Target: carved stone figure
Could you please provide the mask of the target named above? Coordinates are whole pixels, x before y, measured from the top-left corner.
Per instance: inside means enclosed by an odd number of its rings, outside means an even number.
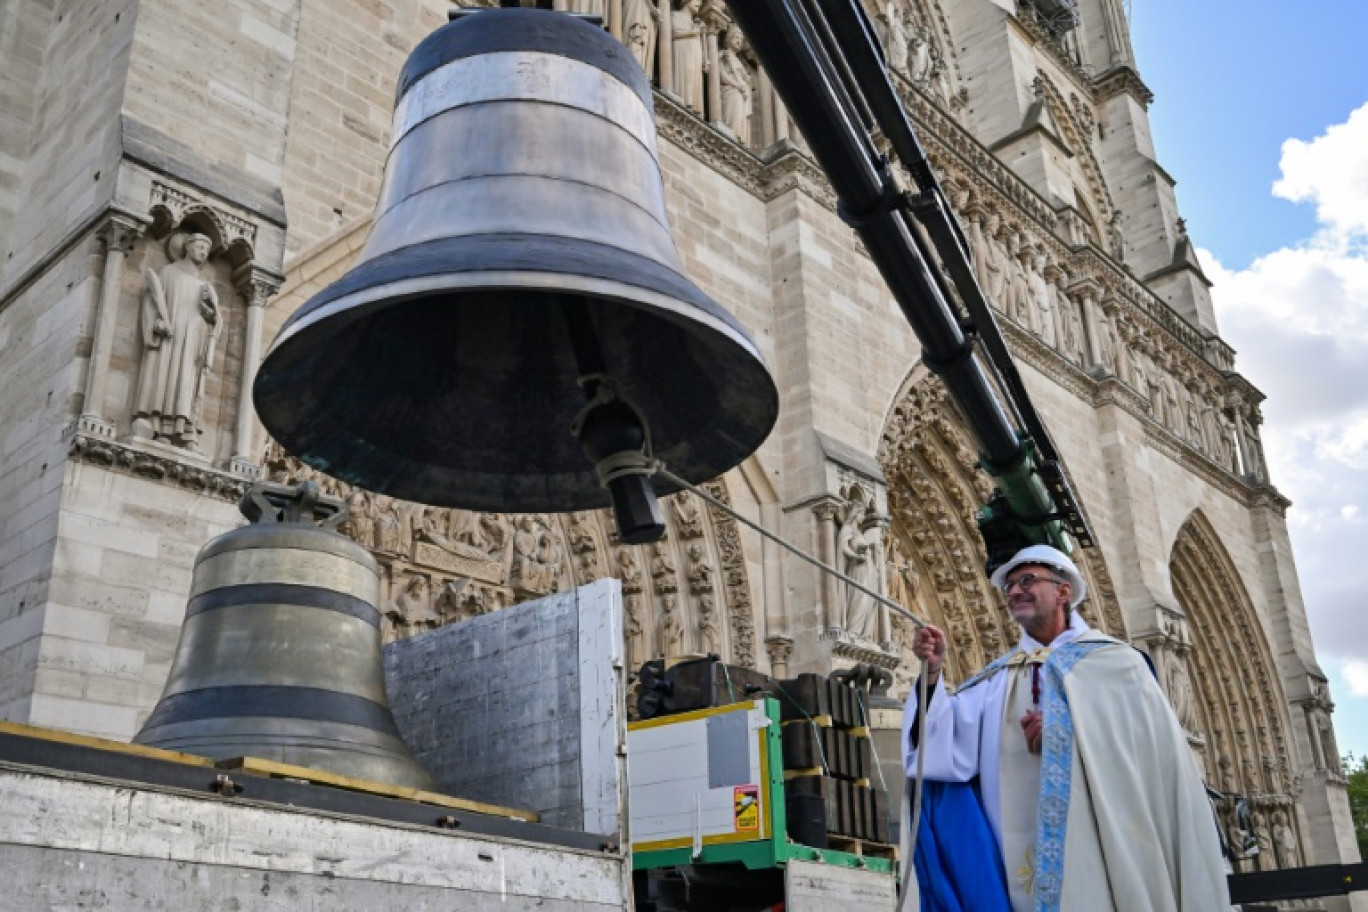
[[[884,35],[884,48],[889,70],[906,72],[908,67],[908,53],[909,45],[907,29],[903,14],[899,4],[891,0],[885,6],[881,17]]]
[[[616,574],[622,585],[624,596],[624,630],[629,668],[638,669],[646,659],[645,632],[641,616],[641,597],[642,587],[641,570],[634,547],[620,548],[616,553]]]
[[[842,570],[848,576],[869,589],[875,589],[877,585],[877,566],[871,546],[860,525],[868,506],[857,497],[847,505],[844,519],[837,540],[837,551],[842,561]],[[847,585],[844,630],[866,638],[874,636],[877,617],[875,600],[868,594]]]
[[[560,567],[558,557],[558,544],[551,532],[538,518],[531,516],[522,516],[517,519],[513,536],[514,555],[511,571],[511,582],[517,587],[533,593],[544,593],[555,590],[559,583]]]
[[[716,605],[714,596],[713,567],[703,547],[696,543],[688,547],[689,564],[687,574],[690,591],[695,597],[698,613],[699,651],[705,654],[719,654],[721,649],[720,634],[716,614]]]
[[[384,495],[377,495],[374,502],[375,515],[374,524],[374,538],[376,550],[388,554],[397,554],[403,551],[404,540],[402,534],[400,519],[395,508],[393,499]]]
[[[1000,310],[1006,312],[1004,295],[1006,287],[1007,277],[1005,266],[1006,254],[998,239],[998,234],[1001,221],[999,214],[989,211],[984,218],[981,243],[976,261],[979,268],[978,278],[983,289],[990,302],[997,305]]]
[[[1031,294],[1020,234],[1010,230],[1007,234],[1007,255],[1004,259],[1004,271],[1006,279],[1005,300],[1002,305],[1005,311],[1022,327],[1034,331]]]
[[[933,64],[932,47],[930,36],[925,28],[917,27],[914,32],[911,39],[911,49],[908,73],[911,79],[918,84],[925,84],[931,77]]]
[[[429,577],[424,573],[410,572],[403,583],[403,587],[394,600],[392,610],[396,624],[410,628],[421,627],[437,627],[441,621],[439,615],[433,610]]]
[[[1272,816],[1272,823],[1271,834],[1274,852],[1278,868],[1284,869],[1297,867],[1299,862],[1299,851],[1297,838],[1294,830],[1288,824],[1287,817],[1283,811],[1276,811]]]
[[[671,499],[671,506],[676,523],[676,527],[681,538],[688,539],[702,537],[703,533],[703,520],[698,500],[692,493],[682,492]]]
[[[365,491],[354,487],[346,499],[348,514],[346,522],[348,535],[361,546],[370,549],[375,549],[375,524],[368,497]]]
[[[657,653],[662,656],[678,655],[680,651],[680,642],[682,631],[682,627],[677,610],[677,598],[673,593],[662,596],[657,627]]]
[[[1039,336],[1046,345],[1053,347],[1057,346],[1056,327],[1056,317],[1052,290],[1045,277],[1045,272],[1048,260],[1045,250],[1037,245],[1029,249],[1029,266],[1026,271],[1029,298],[1034,301],[1039,319],[1037,330]]]
[[[216,342],[223,324],[218,299],[212,284],[201,275],[201,268],[208,259],[212,241],[204,234],[174,234],[166,245],[172,261],[157,272],[145,268],[146,289],[143,295],[140,320],[143,352],[134,411],[133,435],[171,444],[195,452],[199,451],[200,417],[205,377],[212,365]]]
[[[621,548],[617,553],[617,571],[618,577],[622,583],[624,592],[639,592],[643,590],[640,565],[634,548]]]
[[[673,61],[675,92],[686,106],[700,114],[704,112],[704,74],[707,68],[706,61],[704,31],[700,18],[701,0],[676,0],[679,6],[671,14]]]
[[[1195,699],[1186,661],[1186,651],[1174,650],[1165,657],[1165,689],[1173,706],[1176,715],[1185,731],[1195,733],[1200,732],[1200,724],[1197,716]]]
[[[744,44],[744,37],[739,28],[733,27],[727,31],[724,48],[719,59],[719,75],[722,107],[721,121],[737,138],[743,145],[749,145],[751,141],[752,88],[749,69],[740,54]]]
[[[674,558],[664,541],[658,541],[652,547],[652,560],[651,573],[655,583],[655,590],[659,593],[673,593],[678,589],[677,570]]]
[[[1083,357],[1083,329],[1079,305],[1061,290],[1056,297],[1060,312],[1060,324],[1062,336],[1060,346],[1065,356],[1075,364],[1081,364]]]
[[[950,76],[950,66],[944,55],[938,47],[930,45],[932,61],[931,69],[928,77],[933,95],[937,96],[948,107],[955,107],[960,99],[956,99]]]
[[[659,10],[653,0],[624,0],[623,9],[623,41],[649,77],[653,72],[656,51]]]

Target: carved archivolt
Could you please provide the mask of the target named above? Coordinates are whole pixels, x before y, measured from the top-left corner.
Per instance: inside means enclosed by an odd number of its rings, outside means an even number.
[[[736,522],[685,491],[663,503],[668,531],[665,539],[653,545],[631,546],[617,540],[609,511],[506,515],[425,506],[354,488],[299,463],[273,444],[264,461],[268,480],[292,483],[312,479],[347,504],[349,515],[340,530],[372,552],[382,567],[381,604],[387,640],[401,637],[610,576],[622,580],[624,600],[624,635],[631,670],[655,656],[714,652],[736,664],[755,667],[754,620],[744,558]],[[715,481],[705,488],[711,496],[727,502],[724,484]]]
[[[986,555],[973,517],[992,491],[991,480],[976,467],[977,455],[940,382],[919,365],[898,398],[880,444],[879,459],[888,480],[891,523],[886,554],[892,596],[915,613],[945,630],[950,640],[949,673],[952,680],[963,680],[1015,643],[1019,635],[1001,596],[987,581],[984,571]],[[1115,636],[1126,637],[1112,582],[1100,554],[1095,550],[1078,554],[1079,566],[1089,583],[1090,596],[1079,609],[1089,624]],[[895,621],[895,641],[902,643],[909,658],[897,671],[898,684],[905,689],[916,672],[910,661],[911,623]]]
[[[1298,857],[1297,815],[1290,810],[1299,787],[1293,776],[1289,754],[1287,702],[1255,610],[1210,522],[1198,511],[1187,520],[1176,539],[1170,565],[1173,591],[1187,618],[1186,632],[1178,618],[1150,639],[1150,649],[1167,672],[1164,677],[1181,718],[1189,727],[1209,785],[1227,794],[1244,796],[1253,810],[1253,823],[1263,844],[1258,866],[1269,869],[1278,857]],[[1191,697],[1177,690],[1190,681]],[[1271,835],[1274,826],[1282,828],[1277,840]]]

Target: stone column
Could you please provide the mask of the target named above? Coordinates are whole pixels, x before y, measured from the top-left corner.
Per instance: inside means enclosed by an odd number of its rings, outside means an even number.
[[[788,140],[790,135],[788,114],[785,105],[776,90],[772,94],[774,113],[775,142]]]
[[[622,25],[622,0],[607,0],[606,25],[611,35],[625,44],[625,38]]]
[[[836,542],[836,520],[841,511],[841,502],[833,497],[819,502],[812,507],[817,523],[818,558],[829,567],[837,567]],[[819,628],[823,630],[837,626],[842,616],[841,585],[839,580],[829,573],[821,572],[819,590],[822,594],[822,609]]]
[[[720,123],[722,119],[720,68],[720,54],[718,36],[725,23],[718,15],[708,15],[704,21],[706,64],[707,68],[705,92],[707,110],[705,119],[711,123]]]
[[[771,636],[766,639],[766,648],[770,660],[771,676],[776,679],[783,679],[789,676],[788,664],[792,654],[793,640],[785,636]]]
[[[659,0],[658,38],[657,59],[660,90],[677,96],[673,64],[673,45],[672,0]]]
[[[1075,282],[1067,290],[1078,298],[1083,328],[1083,367],[1087,369],[1101,364],[1101,347],[1097,324],[1098,320],[1096,311],[1098,294],[1095,284],[1091,281]]]
[[[82,412],[78,422],[79,431],[112,439],[115,435],[115,426],[105,419],[103,412],[110,360],[125,260],[133,245],[145,229],[145,225],[131,218],[116,214],[110,216],[97,231],[97,236],[104,242],[106,251],[99,294],[98,307]]]
[[[237,416],[232,457],[229,466],[230,472],[252,478],[258,477],[260,470],[253,457],[253,442],[257,425],[252,398],[252,389],[261,353],[261,333],[266,302],[279,288],[280,280],[258,269],[248,266],[249,273],[239,287],[247,303],[240,385],[238,392]]]
[[[769,148],[776,140],[774,127],[775,115],[775,98],[773,86],[764,67],[759,67],[758,74],[759,128],[758,146],[762,149]]]

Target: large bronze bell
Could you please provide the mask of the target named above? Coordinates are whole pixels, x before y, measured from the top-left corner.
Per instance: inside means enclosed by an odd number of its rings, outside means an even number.
[[[416,763],[399,734],[387,700],[381,650],[378,566],[367,551],[331,529],[346,513],[340,501],[319,496],[316,481],[298,487],[258,484],[245,495],[241,509],[253,523],[215,538],[197,556],[187,614],[165,691],[134,742],[219,759],[247,756],[278,761],[390,784],[432,789],[432,778]]]
[[[607,506],[605,484],[636,476],[649,500],[675,489],[658,476],[646,483],[640,463],[646,450],[691,483],[714,477],[739,463],[762,443],[777,418],[777,390],[752,340],[739,322],[687,279],[667,223],[648,79],[627,50],[603,30],[566,13],[512,8],[478,11],[455,19],[418,45],[400,75],[391,149],[368,243],[351,272],[306,302],[281,329],[257,374],[254,403],[269,433],[306,463],[354,485],[423,503],[502,512],[564,511]]]

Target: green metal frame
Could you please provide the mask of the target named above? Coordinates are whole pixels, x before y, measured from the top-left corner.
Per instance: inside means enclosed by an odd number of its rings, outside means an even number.
[[[863,856],[832,849],[816,848],[791,842],[787,832],[780,707],[777,699],[765,698],[765,710],[771,724],[763,731],[768,773],[768,838],[749,841],[704,845],[699,856],[693,857],[692,846],[632,853],[632,870],[646,870],[708,864],[739,863],[751,871],[783,867],[792,860],[821,862],[847,868],[864,869],[880,873],[893,873],[894,860]]]

